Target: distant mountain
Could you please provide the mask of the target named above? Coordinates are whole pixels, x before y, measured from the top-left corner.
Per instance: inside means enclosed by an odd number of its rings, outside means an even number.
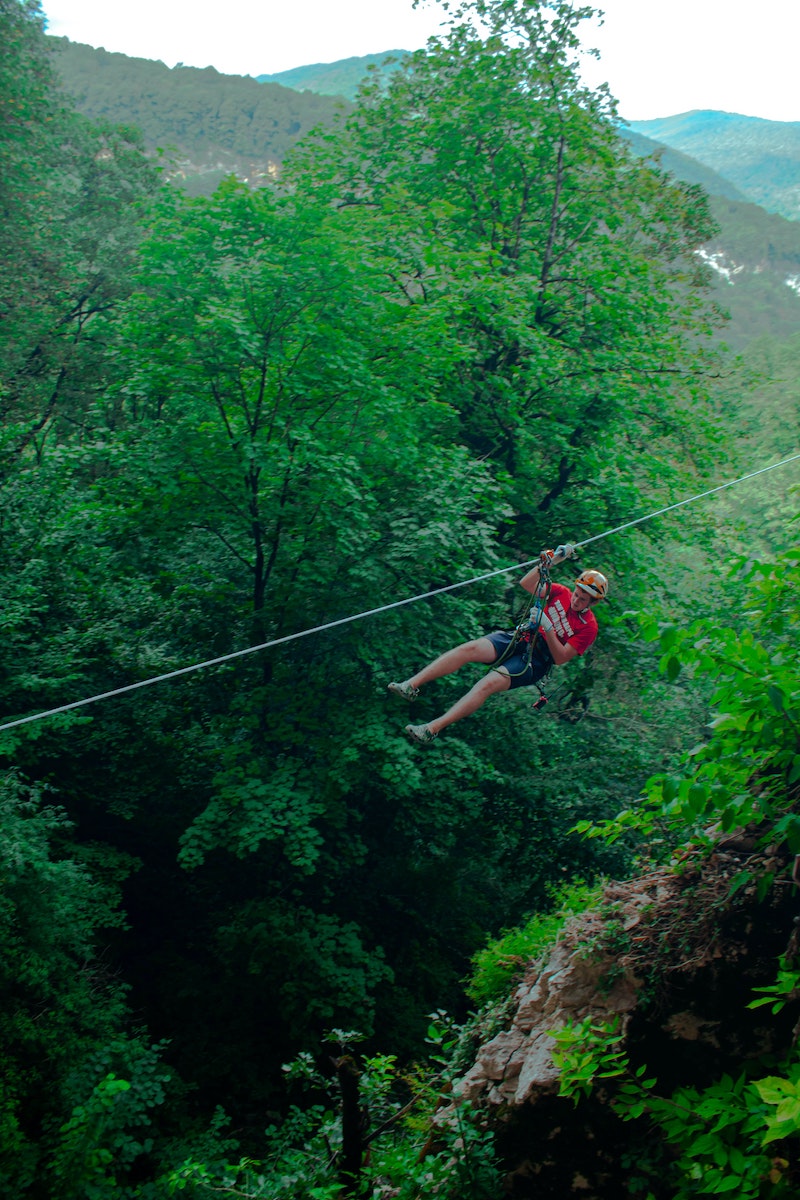
[[[727,179],[707,165],[690,156],[643,135],[630,128],[622,127],[619,132],[624,139],[628,141],[634,153],[641,157],[653,159],[661,168],[669,172],[682,181],[701,186],[710,194],[741,201],[746,199],[745,195]]]
[[[139,127],[149,150],[165,149],[171,161],[170,175],[183,179],[188,191],[210,192],[224,175],[232,173],[255,184],[277,172],[289,149],[312,127],[332,122],[337,112],[347,111],[361,81],[374,69],[394,71],[410,52],[397,50],[303,66],[258,78],[222,75],[212,67],[200,69],[125,56],[51,36],[55,65],[78,110],[92,118]],[[782,123],[711,111],[701,111],[644,122],[632,122],[620,131],[638,155],[659,157],[662,167],[714,194],[732,200],[749,200],[785,217],[800,218],[800,123]]]
[[[367,75],[376,68],[388,73],[396,69],[409,52],[405,50],[392,50],[376,54],[302,66],[270,75],[263,74],[256,77],[259,82],[274,82],[299,91],[310,91],[325,95],[342,96],[352,101],[356,99],[358,87]]]
[[[148,149],[168,149],[169,173],[191,193],[210,193],[225,174],[234,174],[256,186],[277,172],[286,153],[312,126],[329,123],[352,106],[342,95],[354,89],[372,65],[406,54],[400,51],[302,67],[259,82],[250,77],[220,75],[214,68],[168,68],[162,64],[52,38],[55,65],[77,108],[88,116],[116,124],[139,126]],[[761,186],[761,207],[749,199],[754,189],[748,167],[773,146],[771,180],[780,179],[782,196],[800,196],[800,125],[775,123],[720,113],[699,113],[634,124],[619,130],[636,154],[652,158],[678,178],[705,188],[721,231],[701,252],[716,282],[719,301],[732,313],[726,337],[738,349],[763,332],[786,338],[800,328],[800,223],[775,214],[773,192]],[[334,96],[319,90],[330,85]]]
[[[624,128],[620,130],[636,154],[655,159],[660,166],[682,181],[701,185],[709,195],[712,213],[720,230],[702,249],[700,256],[707,264],[717,291],[717,301],[732,317],[723,336],[738,351],[763,333],[784,339],[800,332],[800,222],[788,219],[746,199],[730,180],[690,156],[653,141],[640,133]]]
[[[212,67],[200,69],[179,65],[171,69],[161,62],[137,58],[51,37],[54,65],[77,109],[94,120],[138,127],[149,150],[163,149],[167,154],[170,176],[182,179],[190,192],[210,192],[225,175],[233,173],[254,184],[276,173],[287,152],[310,128],[332,122],[337,112],[350,110],[349,102],[309,91],[300,93],[277,83],[259,83],[251,77],[222,75]]]
[[[737,188],[748,199],[770,211],[791,219],[800,219],[800,122],[778,122],[712,110],[698,110],[653,120],[630,123],[630,129],[684,153],[712,168]]]

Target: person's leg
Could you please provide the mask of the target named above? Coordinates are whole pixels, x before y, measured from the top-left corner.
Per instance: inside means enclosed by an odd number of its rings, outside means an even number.
[[[484,637],[466,642],[455,648],[442,654],[431,663],[405,682],[416,690],[427,683],[456,671],[466,664],[474,662],[488,665],[494,662],[498,656],[497,650],[488,638]]]
[[[509,689],[511,682],[510,676],[504,668],[490,672],[480,680],[442,716],[427,723],[428,729],[435,735],[448,726],[470,715],[480,708],[491,695]]]

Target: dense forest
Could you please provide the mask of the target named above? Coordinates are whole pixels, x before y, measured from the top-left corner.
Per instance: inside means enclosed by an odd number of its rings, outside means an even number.
[[[797,463],[630,528],[631,522],[797,452],[800,398],[791,315],[775,336],[763,311],[732,354],[723,295],[711,263],[717,205],[726,204],[629,151],[610,95],[582,87],[575,62],[582,11],[563,0],[469,0],[451,9],[449,33],[362,90],[356,106],[300,140],[265,187],[228,177],[210,197],[166,185],[138,130],[80,115],[61,88],[38,0],[0,0],[0,243],[2,718],[0,722],[0,1192],[36,1200],[160,1200],[176,1193],[315,1200],[344,1196],[497,1200],[509,1190],[504,1149],[476,1104],[435,1122],[503,990],[573,912],[590,909],[604,883],[712,849],[708,828],[752,825],[786,856],[799,853]],[[543,711],[525,689],[500,697],[425,748],[404,737],[408,712],[385,688],[451,645],[512,623],[520,608],[517,566],[563,541],[592,542],[580,558],[612,581],[592,651],[554,674]],[[606,1194],[644,1200],[732,1192],[733,1172],[706,1171],[704,1135],[643,1087],[644,1071],[624,1082],[631,1141],[649,1153],[619,1169]],[[760,1070],[773,1090],[729,1128],[742,1144],[741,1196],[791,1196],[798,1154],[800,1070],[788,1035]],[[564,1048],[564,1104],[590,1092],[606,1045],[596,1031],[584,1076],[575,1046]],[[777,1007],[797,1019],[796,963],[786,956],[763,981]],[[791,857],[757,882],[765,929],[773,891],[792,897]],[[417,705],[425,720],[479,675],[441,680]],[[764,216],[781,265],[795,262],[794,224]]]

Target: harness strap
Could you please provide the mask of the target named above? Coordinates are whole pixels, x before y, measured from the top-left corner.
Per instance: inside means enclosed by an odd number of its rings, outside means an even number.
[[[532,610],[526,601],[524,611],[518,616],[511,642],[498,659],[491,665],[490,670],[496,670],[514,655],[517,646],[525,633],[530,634],[523,668],[517,672],[507,672],[511,678],[516,678],[524,674],[530,667],[536,645],[539,639],[541,618],[548,603],[552,585],[548,564],[541,563],[539,569],[539,586],[536,593],[541,593],[541,585],[544,584],[544,596],[537,595],[538,602]],[[537,613],[535,623],[531,622],[529,614],[535,609]]]

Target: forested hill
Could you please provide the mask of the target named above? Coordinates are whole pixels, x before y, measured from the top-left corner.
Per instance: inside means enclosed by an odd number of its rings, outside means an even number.
[[[59,75],[79,111],[92,118],[139,128],[149,150],[166,149],[174,177],[181,178],[190,191],[209,193],[226,172],[257,184],[276,172],[290,149],[312,126],[329,123],[337,112],[347,111],[369,69],[379,67],[389,77],[408,54],[399,50],[298,67],[272,75],[250,77],[222,75],[212,67],[197,69],[130,57],[57,38],[50,38]],[[721,112],[699,112],[622,125],[621,132],[639,156],[656,156],[678,178],[702,186],[708,193],[730,200],[749,200],[776,214],[795,219],[800,211],[800,124],[773,122]]]
[[[644,135],[628,125],[623,125],[620,130],[622,137],[626,139],[634,152],[643,157],[651,158],[679,179],[703,187],[709,194],[735,200],[746,200],[745,194],[723,175],[699,159]]]
[[[709,266],[720,303],[732,318],[725,328],[725,337],[731,346],[741,349],[760,336],[787,337],[797,333],[800,317],[800,223],[747,198],[746,190],[736,186],[726,177],[697,158],[652,140],[632,128],[623,126],[620,132],[635,153],[653,162],[676,178],[701,187],[709,194],[711,209],[718,226],[713,235],[697,253]],[[793,167],[788,160],[784,162],[785,178],[791,180],[793,188],[800,188],[800,162]],[[727,155],[719,167],[727,169]]]
[[[697,159],[721,174],[734,185],[750,200],[771,211],[793,219],[800,217],[800,122],[779,122],[721,111],[695,110],[690,112],[647,121],[630,122],[630,129]]]
[[[173,173],[193,180],[207,192],[229,172],[256,184],[276,171],[292,146],[313,127],[331,122],[335,113],[348,109],[348,102],[308,91],[301,93],[277,83],[259,83],[250,77],[222,75],[211,66],[201,69],[178,65],[170,70],[163,62],[136,58],[71,42],[65,38],[48,38],[54,52],[55,65],[65,89],[79,111],[90,118],[125,126],[135,126],[142,134],[147,150],[164,149]]]

